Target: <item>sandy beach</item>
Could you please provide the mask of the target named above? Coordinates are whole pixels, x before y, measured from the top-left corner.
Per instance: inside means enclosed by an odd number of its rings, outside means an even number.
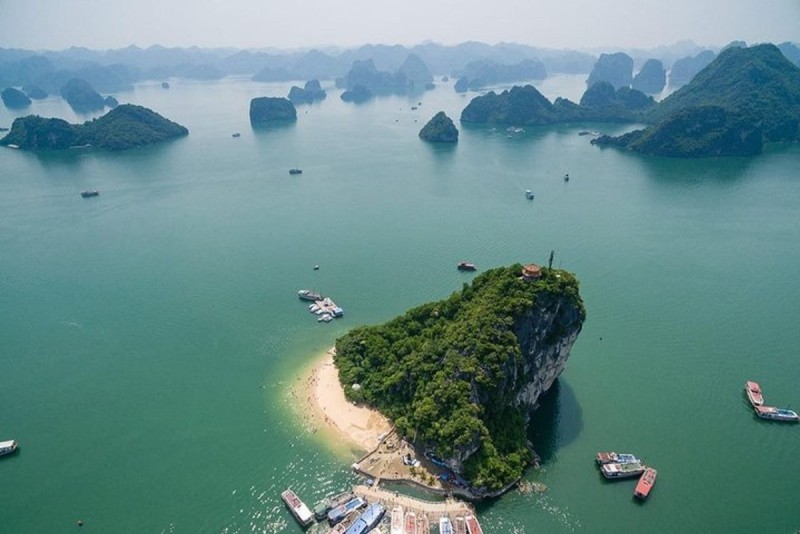
[[[346,399],[343,388],[339,381],[338,371],[333,363],[333,348],[315,360],[297,387],[302,389],[302,394],[294,396],[305,399],[306,422],[313,432],[320,428],[330,433],[332,437],[340,439],[363,451],[371,451],[378,443],[381,437],[390,431],[392,427],[390,421],[378,412],[367,408],[355,406]]]

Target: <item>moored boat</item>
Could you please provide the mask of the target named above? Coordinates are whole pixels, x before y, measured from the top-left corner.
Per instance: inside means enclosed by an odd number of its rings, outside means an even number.
[[[323,499],[314,506],[314,511],[315,519],[320,520],[325,519],[329,511],[336,507],[343,505],[354,498],[354,495],[352,491],[346,491],[339,494]]]
[[[0,456],[11,454],[15,452],[18,447],[18,443],[14,440],[8,440],[0,442]]]
[[[82,192],[81,193],[82,198],[88,198],[95,197],[99,196],[99,191],[97,190],[86,190]]]
[[[481,527],[477,520],[477,518],[471,515],[465,516],[465,521],[468,534],[484,534]]]
[[[656,480],[657,474],[657,470],[651,467],[647,467],[638,482],[634,491],[634,496],[639,499],[643,500],[647,498]]]
[[[401,506],[395,506],[392,511],[391,517],[390,534],[403,534],[403,516],[404,518],[403,509]]]
[[[745,389],[748,399],[753,406],[754,407],[758,406],[762,406],[764,402],[763,395],[760,387],[758,383],[751,381],[747,381],[745,385]]]
[[[329,524],[332,526],[341,521],[348,515],[353,512],[366,506],[367,505],[367,501],[360,497],[356,497],[332,509],[328,512],[327,516]]]
[[[451,522],[448,517],[441,517],[439,521],[439,534],[453,534],[454,530]]]
[[[307,289],[303,289],[298,291],[298,297],[302,300],[311,301],[315,302],[316,301],[320,301],[324,298],[319,294]]]
[[[460,516],[455,518],[454,527],[455,534],[467,534],[465,518]]]
[[[605,452],[598,452],[596,456],[596,460],[599,465],[602,465],[612,463],[640,463],[640,460],[635,455],[627,453]]]
[[[364,534],[368,532],[380,522],[385,513],[385,508],[381,505],[376,503],[369,506],[365,512],[345,531],[345,534]]]
[[[640,476],[644,472],[645,468],[641,463],[636,462],[634,463],[612,463],[601,465],[601,472],[606,479],[622,479]]]
[[[410,511],[405,513],[405,517],[404,534],[417,534],[417,523],[416,514]]]
[[[292,490],[286,489],[281,495],[282,499],[299,523],[304,527],[310,525],[313,520],[313,515],[309,508],[302,502]]]
[[[427,515],[424,514],[417,518],[417,534],[430,534],[430,524]]]
[[[754,408],[757,416],[763,419],[786,422],[800,422],[800,416],[795,412],[793,410],[774,407],[762,406],[755,406]]]
[[[474,264],[463,261],[462,261],[458,263],[457,268],[460,271],[475,271],[478,269],[477,268]]]

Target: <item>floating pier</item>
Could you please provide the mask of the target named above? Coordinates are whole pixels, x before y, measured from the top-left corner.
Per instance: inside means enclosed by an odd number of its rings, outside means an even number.
[[[443,501],[426,501],[412,497],[393,491],[386,490],[378,487],[370,487],[362,485],[354,486],[353,491],[356,495],[365,499],[370,502],[377,502],[381,504],[387,509],[391,510],[396,506],[401,506],[404,510],[415,513],[417,518],[427,517],[426,523],[433,522],[438,525],[440,517],[447,517],[451,518],[459,517],[474,516],[475,512],[470,505],[462,501],[451,499],[447,499]]]

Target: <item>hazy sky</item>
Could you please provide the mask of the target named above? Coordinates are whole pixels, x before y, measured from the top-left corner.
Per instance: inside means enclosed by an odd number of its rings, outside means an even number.
[[[274,47],[289,48],[332,45],[351,46],[367,43],[414,44],[427,40],[448,44],[474,40],[490,43],[509,41],[556,48],[649,47],[690,39],[701,45],[721,45],[736,39],[752,42],[800,41],[800,0],[291,0],[0,0],[0,46],[39,49],[62,49],[73,45],[94,48],[119,48],[133,44],[144,47],[149,45],[253,48]]]

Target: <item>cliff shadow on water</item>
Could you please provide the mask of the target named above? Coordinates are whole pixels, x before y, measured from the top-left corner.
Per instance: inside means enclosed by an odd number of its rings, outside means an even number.
[[[280,133],[292,130],[296,125],[296,121],[288,120],[278,120],[265,123],[250,123],[252,131],[257,135],[262,136],[266,136],[275,133]]]
[[[555,457],[559,448],[569,445],[579,437],[583,429],[582,409],[571,387],[563,378],[559,378],[539,400],[539,406],[531,416],[528,437],[541,463],[545,465]]]

